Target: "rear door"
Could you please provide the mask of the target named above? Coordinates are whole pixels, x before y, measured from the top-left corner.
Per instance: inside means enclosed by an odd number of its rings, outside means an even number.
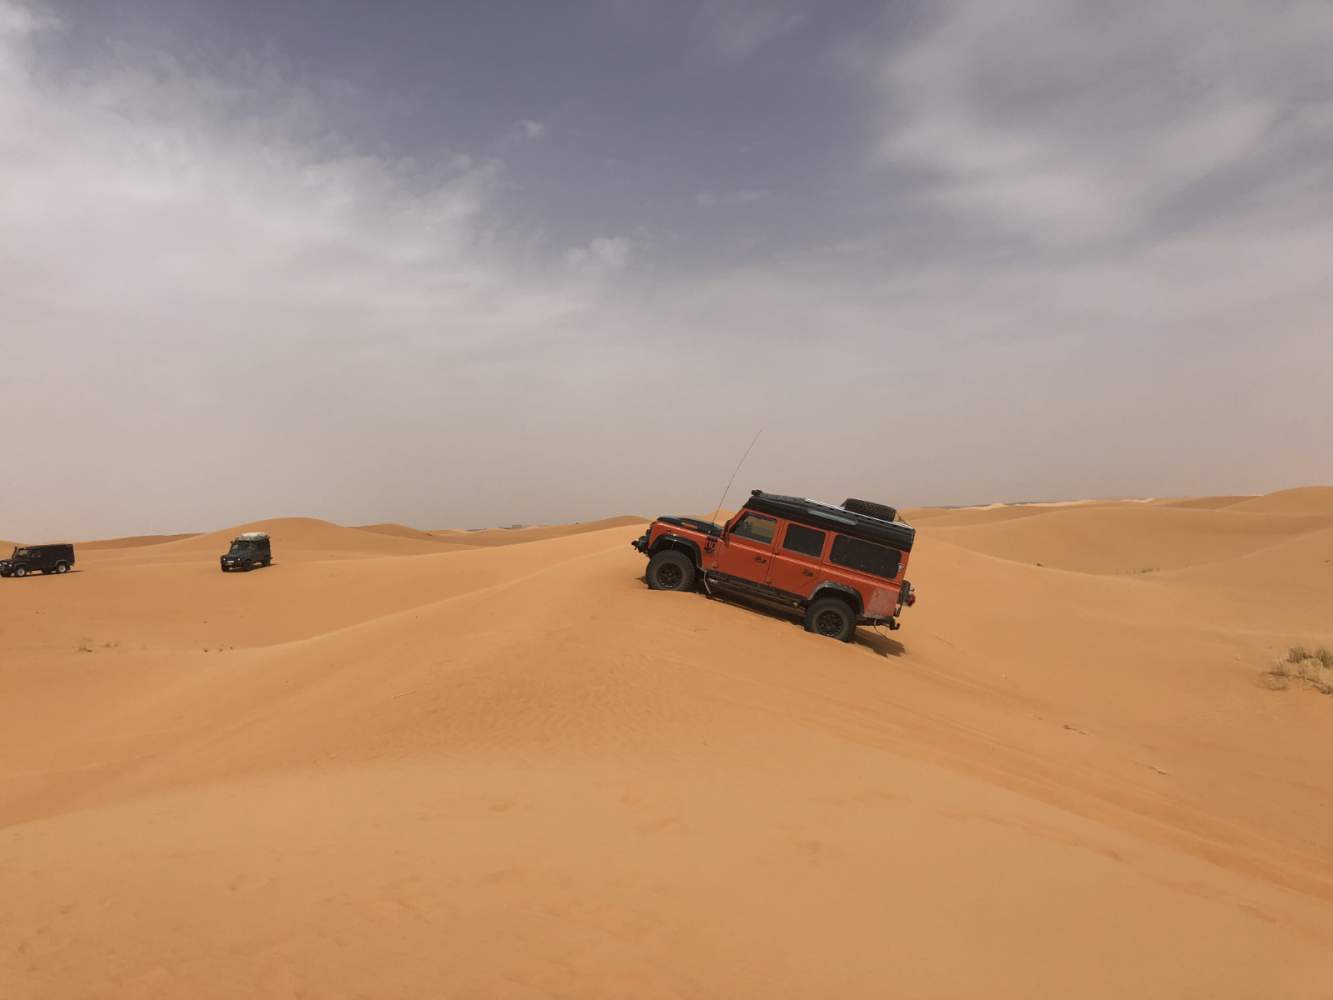
[[[821,570],[821,558],[828,542],[828,533],[824,530],[785,521],[781,538],[773,556],[769,584],[776,589],[807,599],[823,574]]]
[[[756,584],[764,584],[768,578],[779,521],[771,516],[745,511],[734,523],[715,549],[710,570],[731,578]]]

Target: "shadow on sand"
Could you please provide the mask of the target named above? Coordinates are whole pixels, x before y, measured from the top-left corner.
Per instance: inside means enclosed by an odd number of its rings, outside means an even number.
[[[798,612],[779,609],[741,595],[729,593],[703,594],[707,599],[722,602],[755,615],[785,622],[804,632],[804,619]],[[901,656],[905,651],[905,646],[882,630],[861,626],[855,630],[852,643],[864,647],[881,656]]]

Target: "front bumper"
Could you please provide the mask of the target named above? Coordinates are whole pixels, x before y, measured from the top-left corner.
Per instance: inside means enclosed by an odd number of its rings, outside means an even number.
[[[648,551],[649,532],[645,532],[644,534],[630,543],[632,548],[638,551],[642,554],[647,555]]]

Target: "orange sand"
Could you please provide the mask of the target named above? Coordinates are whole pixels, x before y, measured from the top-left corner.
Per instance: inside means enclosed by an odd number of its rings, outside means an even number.
[[[1259,673],[1291,643],[1333,646],[1333,488],[1219,501],[922,511],[911,575],[922,596],[901,630],[842,645],[808,635],[792,620],[700,596],[651,593],[642,585],[636,521],[506,532],[440,532],[284,518],[151,545],[83,546],[75,574],[0,581],[0,998],[429,998],[1329,997],[1333,971],[1333,699],[1305,689],[1266,690]],[[250,528],[273,534],[274,567],[224,576],[216,563],[230,536]]]

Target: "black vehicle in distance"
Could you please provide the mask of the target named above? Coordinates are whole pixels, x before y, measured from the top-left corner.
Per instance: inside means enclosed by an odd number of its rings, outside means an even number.
[[[24,577],[33,572],[40,572],[44,574],[65,574],[75,565],[74,548],[70,543],[16,546],[10,558],[0,560],[0,577]]]
[[[248,532],[237,536],[232,542],[229,551],[220,557],[221,568],[224,573],[237,570],[248,571],[257,566],[269,566],[272,560],[270,539],[267,534],[260,532]]]

